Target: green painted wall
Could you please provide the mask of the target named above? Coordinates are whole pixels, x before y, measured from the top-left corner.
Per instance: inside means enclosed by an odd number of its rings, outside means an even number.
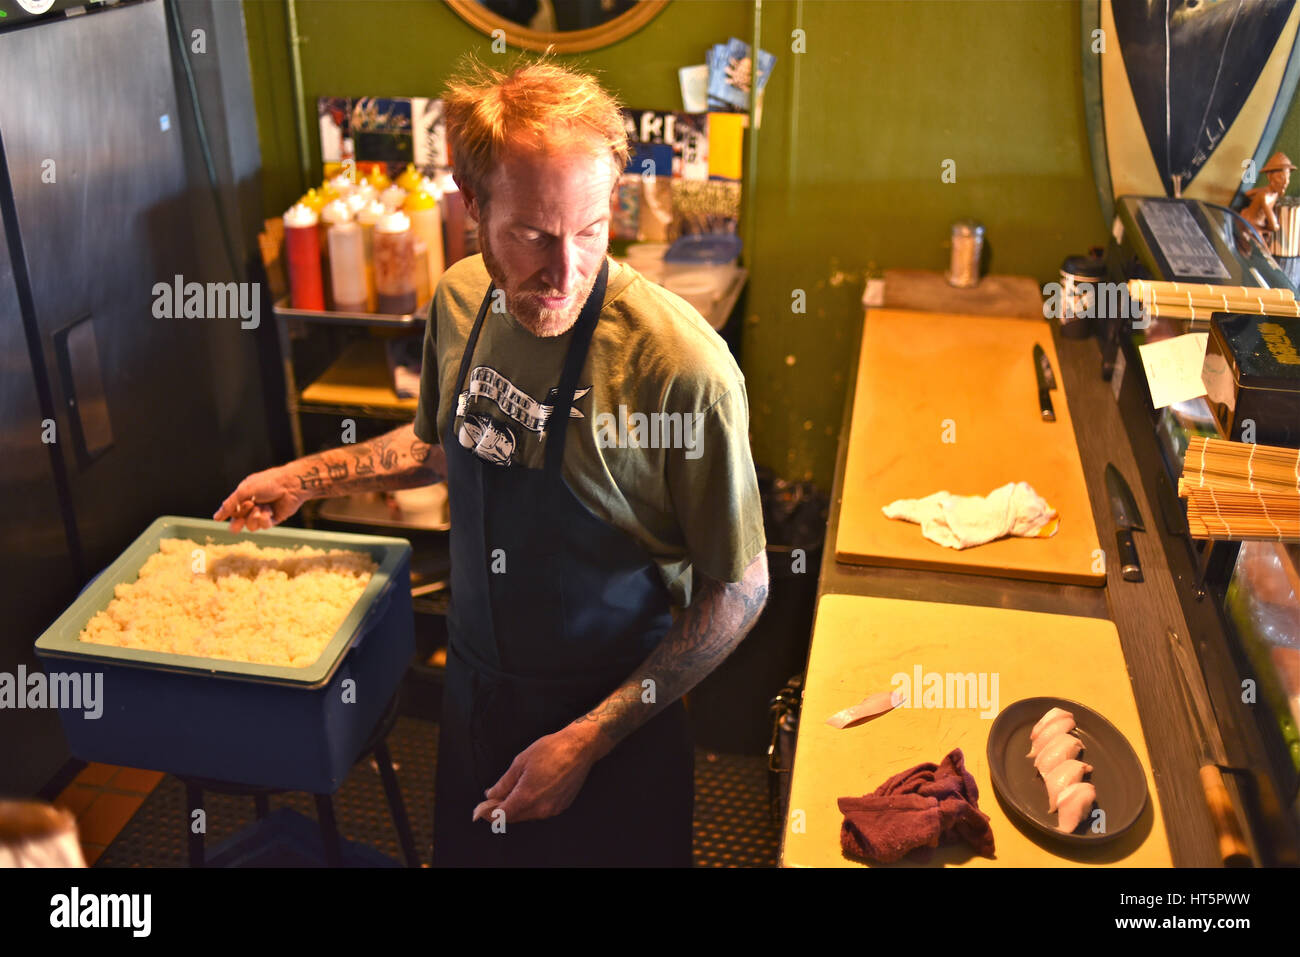
[[[830,485],[865,272],[869,266],[943,269],[950,222],[971,215],[985,223],[994,271],[1051,280],[1064,256],[1103,242],[1107,234],[1093,184],[1082,102],[1080,6],[1072,0],[765,0],[757,5],[761,44],[779,58],[765,95],[763,122],[751,141],[747,265],[752,269],[742,358],[750,393],[754,457],[788,476]],[[490,42],[435,0],[300,0],[297,4],[311,155],[315,157],[314,97],[325,94],[436,95],[458,55],[470,49],[491,58]],[[704,48],[731,35],[753,38],[755,0],[676,0],[641,33],[604,50],[566,58],[598,71],[609,88],[634,107],[680,107],[676,68],[701,61]],[[265,169],[267,215],[277,215],[300,191],[283,0],[244,0]],[[1300,158],[1300,116],[1293,105],[1276,147]],[[792,313],[795,289],[806,293],[807,313]],[[944,160],[955,162],[955,183],[940,180]],[[792,53],[792,31],[802,29],[805,52]]]
[[[459,57],[472,50],[486,63],[518,55],[513,47],[504,55],[492,54],[490,38],[478,33],[438,0],[298,0],[296,7],[313,177],[319,179],[319,143],[315,121],[315,101],[320,95],[437,96]],[[749,29],[753,14],[749,0],[678,0],[639,33],[601,50],[557,58],[565,62],[582,65],[600,76],[607,87],[630,106],[681,108],[676,69],[703,60],[703,48]],[[279,214],[305,188],[298,174],[286,9],[284,0],[244,0],[266,180],[265,214]]]

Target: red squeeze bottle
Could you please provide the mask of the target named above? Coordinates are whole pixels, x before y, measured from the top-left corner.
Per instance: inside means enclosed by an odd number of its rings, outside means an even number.
[[[443,198],[440,207],[443,221],[444,237],[443,247],[445,256],[445,266],[448,267],[467,255],[465,238],[467,223],[467,213],[462,197],[454,181],[448,176],[443,184],[444,188]]]
[[[291,308],[324,311],[325,307],[324,290],[321,269],[321,254],[318,230],[318,215],[309,207],[301,203],[295,205],[284,215],[285,241],[289,271]]]

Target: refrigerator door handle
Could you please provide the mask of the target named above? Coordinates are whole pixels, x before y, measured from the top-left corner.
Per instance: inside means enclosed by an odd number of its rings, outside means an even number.
[[[113,446],[114,441],[94,328],[93,317],[88,313],[53,334],[53,343],[61,378],[77,461],[83,471]]]

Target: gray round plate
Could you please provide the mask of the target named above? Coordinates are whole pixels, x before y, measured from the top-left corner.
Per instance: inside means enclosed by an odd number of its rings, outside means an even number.
[[[1110,722],[1084,704],[1051,696],[1021,699],[1005,707],[993,722],[987,741],[987,755],[993,787],[1006,808],[1034,829],[1051,838],[1074,845],[1095,845],[1116,839],[1138,822],[1148,798],[1145,772],[1132,746]],[[1097,807],[1105,811],[1105,831],[1097,834],[1091,829],[1092,817],[1087,814],[1074,833],[1065,834],[1057,828],[1057,814],[1048,812],[1047,789],[1028,755],[1031,729],[1053,706],[1072,712],[1077,726],[1075,732],[1085,747],[1079,759],[1095,768],[1087,778],[1097,790]]]

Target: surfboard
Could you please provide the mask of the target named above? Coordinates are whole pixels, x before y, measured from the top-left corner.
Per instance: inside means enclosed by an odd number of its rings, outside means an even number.
[[[1183,196],[1231,207],[1243,192],[1265,181],[1260,171],[1272,149],[1300,79],[1300,51],[1297,47],[1300,7],[1294,0],[1084,0],[1082,7],[1083,78],[1085,110],[1096,187],[1107,222],[1114,218],[1114,198],[1125,195]]]

